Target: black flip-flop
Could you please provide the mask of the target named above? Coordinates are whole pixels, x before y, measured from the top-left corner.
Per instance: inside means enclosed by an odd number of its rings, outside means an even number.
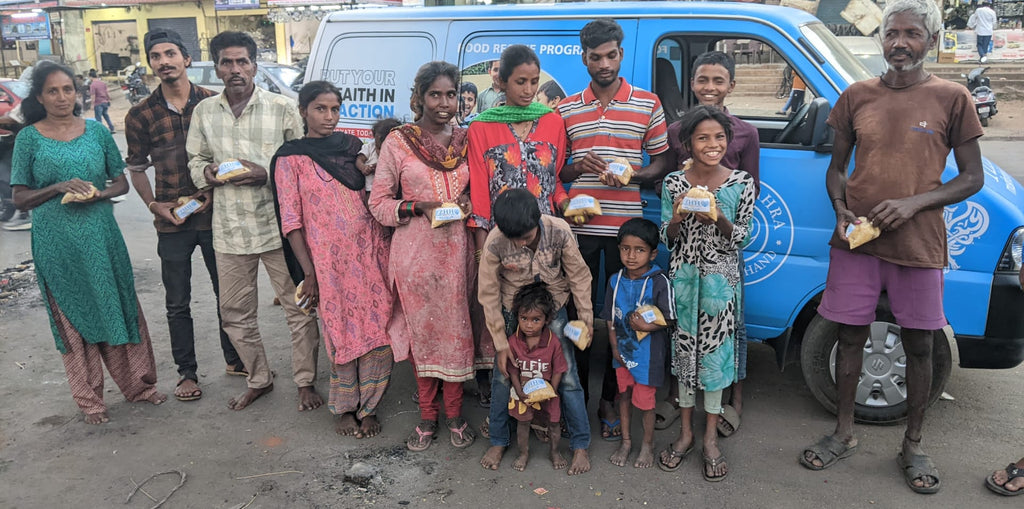
[[[1012,463],[1007,466],[1005,470],[1008,476],[1007,482],[1002,485],[1000,485],[995,482],[993,475],[989,475],[986,479],[985,483],[987,488],[996,493],[1005,496],[1017,496],[1024,493],[1024,488],[1013,491],[1005,488],[1005,484],[1008,483],[1014,479],[1024,477],[1024,468],[1019,468],[1014,464]]]
[[[667,472],[673,472],[679,469],[682,465],[686,457],[694,449],[694,445],[692,442],[689,447],[682,452],[674,450],[671,444],[662,452],[668,452],[670,455],[670,460],[677,458],[679,458],[679,462],[674,466],[667,465],[662,459],[662,455],[660,452],[657,457],[658,468]]]

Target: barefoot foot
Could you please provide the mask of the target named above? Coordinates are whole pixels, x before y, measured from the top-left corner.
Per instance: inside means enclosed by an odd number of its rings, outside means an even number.
[[[298,387],[299,402],[298,411],[303,411],[312,410],[318,408],[324,404],[323,399],[316,392],[314,386]]]
[[[242,410],[248,406],[257,399],[273,390],[273,384],[263,388],[249,388],[246,392],[239,396],[230,400],[229,401],[228,407],[233,410]]]
[[[551,458],[553,469],[558,470],[564,470],[568,466],[568,462],[564,456],[560,452],[553,448],[551,451]]]
[[[342,436],[355,436],[358,431],[358,425],[353,413],[348,412],[341,415],[336,418],[335,431],[338,434]]]
[[[356,434],[357,438],[366,438],[375,436],[381,432],[381,426],[375,415],[370,414],[362,419],[358,433]]]
[[[573,452],[572,461],[567,473],[570,475],[576,475],[588,472],[591,466],[587,449],[578,449]]]
[[[642,444],[641,449],[635,462],[633,467],[643,469],[652,467],[654,462],[653,445],[646,442]]]
[[[516,459],[513,464],[513,469],[520,472],[524,471],[528,463],[529,458],[529,454],[528,450],[524,451],[520,451],[519,455]]]
[[[631,439],[623,439],[620,446],[613,454],[610,458],[610,462],[615,465],[621,467],[625,466],[631,449]]]
[[[145,402],[146,401],[154,405],[159,405],[163,403],[168,399],[167,395],[160,392],[153,392],[149,397],[145,398]]]
[[[109,422],[109,418],[106,412],[98,412],[100,413],[89,414],[85,414],[84,419],[87,424],[93,425],[97,425]]]
[[[490,446],[485,453],[480,462],[483,468],[491,470],[497,470],[501,462],[502,457],[506,447],[498,446]]]

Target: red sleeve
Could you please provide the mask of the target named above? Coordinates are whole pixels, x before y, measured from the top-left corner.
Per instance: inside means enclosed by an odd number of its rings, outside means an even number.
[[[555,374],[562,373],[566,373],[568,370],[568,364],[565,358],[561,343],[558,337],[553,334],[549,343],[552,345],[552,378]]]
[[[487,148],[488,141],[486,135],[487,124],[482,122],[472,122],[468,131],[468,150],[467,154],[470,174],[470,196],[473,212],[467,223],[469,227],[483,227],[489,229],[491,216],[491,202],[489,186],[491,175],[483,155]]]
[[[552,195],[552,210],[560,211],[558,205],[568,198],[568,195],[562,182],[560,174],[565,165],[568,154],[568,140],[562,119],[557,113],[552,113],[552,118],[553,142],[556,150],[555,165],[555,189]]]

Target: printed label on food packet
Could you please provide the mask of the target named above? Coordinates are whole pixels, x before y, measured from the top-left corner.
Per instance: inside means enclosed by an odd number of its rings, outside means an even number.
[[[222,163],[218,165],[217,178],[221,177],[226,174],[231,172],[237,170],[244,168],[244,165],[240,162],[236,160],[232,161],[227,161]]]
[[[641,318],[648,324],[654,323],[657,319],[655,311],[651,309],[648,309],[641,313],[640,314]]]
[[[684,197],[681,203],[681,207],[683,210],[695,212],[711,212],[711,198],[700,198]]]
[[[179,219],[184,219],[197,210],[202,205],[199,201],[195,199],[190,199],[189,201],[174,210],[175,214]]]
[[[609,162],[607,166],[607,171],[617,176],[621,176],[628,170],[626,169],[631,169],[629,165],[617,162]]]
[[[855,228],[855,224],[850,224],[846,227],[845,231],[845,235],[848,237],[852,234]]]
[[[579,341],[582,335],[582,329],[573,325],[568,324],[564,326],[563,333],[564,335],[575,343]]]
[[[457,206],[447,206],[434,209],[433,219],[436,221],[454,221],[462,219],[462,210]]]
[[[533,378],[523,384],[523,392],[526,394],[530,394],[538,390],[542,389],[546,386],[544,378]]]
[[[571,199],[567,210],[574,210],[586,208],[592,208],[595,206],[596,202],[595,198],[588,196],[578,196]]]

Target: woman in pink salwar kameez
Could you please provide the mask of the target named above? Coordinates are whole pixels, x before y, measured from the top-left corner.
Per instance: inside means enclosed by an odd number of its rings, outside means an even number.
[[[451,443],[456,447],[469,447],[476,435],[461,415],[463,392],[462,382],[472,379],[474,372],[474,339],[470,316],[470,296],[476,268],[472,238],[463,218],[432,229],[433,212],[444,204],[457,204],[466,216],[470,211],[468,192],[469,174],[466,159],[466,130],[452,126],[450,121],[457,113],[459,72],[453,65],[443,62],[431,62],[421,67],[415,78],[412,106],[417,121],[394,129],[381,146],[376,174],[369,203],[373,215],[384,225],[395,227],[391,245],[389,283],[395,293],[395,303],[388,331],[396,361],[411,359],[417,379],[421,420],[406,442],[410,450],[421,451],[429,447],[437,430],[442,391]]]
[[[309,308],[316,307],[332,368],[328,408],[337,416],[336,431],[342,435],[354,435],[360,438],[376,435],[381,428],[375,412],[388,384],[393,362],[386,329],[392,306],[391,286],[385,282],[389,252],[385,230],[372,216],[365,204],[364,177],[354,164],[363,142],[354,136],[332,132],[338,121],[341,96],[337,88],[325,81],[315,81],[306,84],[299,93],[299,109],[308,130],[305,138],[288,142],[280,148],[271,164],[282,229],[305,275],[298,297]]]

